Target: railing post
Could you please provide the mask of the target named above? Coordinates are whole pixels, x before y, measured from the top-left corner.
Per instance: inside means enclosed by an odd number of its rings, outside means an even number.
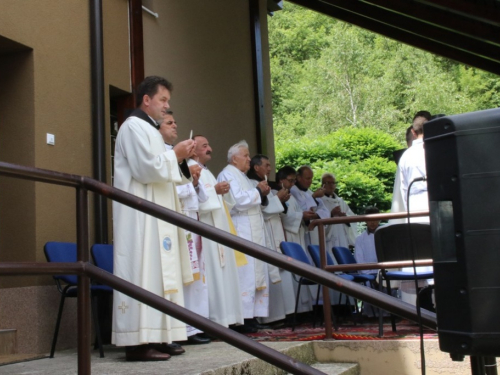
[[[77,311],[78,329],[77,339],[78,351],[78,374],[83,375],[91,374],[91,362],[90,358],[91,338],[90,302],[91,298],[90,291],[90,279],[85,273],[78,275],[78,286]],[[88,193],[85,188],[77,187],[77,261],[84,263],[89,262],[88,215]]]
[[[331,304],[329,290],[328,286],[322,285],[323,299],[323,309],[325,325],[325,341],[333,340],[332,339],[333,330],[332,332],[331,308]],[[323,223],[319,223],[318,228],[318,232],[320,244],[320,265],[322,270],[324,270],[327,264],[326,259],[325,232]]]

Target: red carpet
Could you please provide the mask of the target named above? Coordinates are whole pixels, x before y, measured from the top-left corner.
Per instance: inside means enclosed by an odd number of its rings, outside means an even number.
[[[333,338],[337,340],[370,340],[419,339],[419,329],[416,324],[406,321],[399,322],[396,326],[397,331],[392,333],[391,322],[384,324],[384,337],[378,338],[378,323],[371,321],[355,325],[349,322],[341,324],[338,331],[333,331]],[[303,324],[297,326],[294,332],[289,328],[262,330],[254,334],[247,334],[247,336],[257,341],[302,341],[325,340],[325,334],[324,326],[313,328],[311,324]],[[424,328],[424,338],[437,338],[437,332]]]

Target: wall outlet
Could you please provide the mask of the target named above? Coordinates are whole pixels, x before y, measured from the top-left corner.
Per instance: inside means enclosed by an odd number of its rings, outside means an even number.
[[[51,145],[55,145],[55,135],[53,134],[47,133],[47,144]]]

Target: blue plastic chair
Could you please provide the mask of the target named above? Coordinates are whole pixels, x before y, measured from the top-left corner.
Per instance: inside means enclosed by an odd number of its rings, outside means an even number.
[[[308,250],[317,268],[321,268],[320,253],[320,249],[319,245],[308,245]],[[350,274],[337,274],[336,276],[343,278],[349,281],[356,281],[354,276]],[[326,251],[326,256],[327,266],[331,266],[335,264],[330,254]],[[347,294],[346,297],[346,304],[350,307],[350,303]],[[340,306],[342,297],[342,293],[340,293],[338,303]],[[357,312],[357,304],[356,307]]]
[[[284,241],[280,243],[280,247],[283,253],[284,254],[294,259],[305,263],[311,266],[311,263],[304,250],[300,244],[292,242],[286,242]],[[296,317],[297,311],[301,288],[302,285],[318,285],[317,283],[309,280],[305,278],[301,277],[297,280],[297,276],[293,274],[294,279],[298,282],[298,287],[296,295],[296,299],[294,315],[292,326],[292,331],[294,331],[296,323]],[[313,325],[315,325],[316,318],[316,314],[318,309],[319,293],[320,288],[318,287],[314,312],[314,316]]]
[[[58,290],[61,294],[61,298],[51,350],[50,357],[53,358],[55,351],[58,335],[65,299],[68,297],[77,297],[78,293],[77,282],[77,275],[54,275],[53,277],[56,283]],[[44,252],[48,262],[77,262],[77,245],[74,243],[58,242],[47,242],[44,247]],[[91,308],[94,325],[96,332],[96,338],[99,348],[101,358],[104,357],[99,325],[97,317],[97,308],[95,298],[99,293],[109,293],[113,291],[110,287],[103,285],[91,285],[90,290],[92,298]]]
[[[91,249],[91,252],[94,263],[96,266],[112,274],[113,274],[113,245],[107,244],[94,244]]]
[[[379,262],[390,262],[412,260],[412,252],[416,260],[433,258],[432,249],[432,241],[430,225],[425,223],[404,223],[400,224],[389,224],[379,227],[375,232],[375,245],[377,256]],[[397,271],[389,271],[385,269],[381,269],[379,273],[380,277],[380,281],[386,280],[387,284],[387,294],[392,295],[390,281],[393,280],[403,281],[408,280],[414,280],[415,276],[413,272]],[[433,271],[417,272],[416,277],[417,280],[434,279]],[[380,315],[379,322],[379,336],[383,336],[383,319]],[[391,314],[392,330],[396,331],[395,317]],[[380,289],[383,282],[379,282]]]
[[[356,264],[357,262],[355,258],[349,249],[344,247],[333,247],[332,251],[339,265],[352,264]],[[355,282],[362,284],[366,286],[366,282],[374,289],[376,289],[374,283],[376,279],[376,275],[370,274],[364,274],[356,272],[346,272],[353,277]],[[356,303],[356,312],[359,313],[357,302]],[[374,316],[376,316],[374,309],[372,305],[372,311]]]

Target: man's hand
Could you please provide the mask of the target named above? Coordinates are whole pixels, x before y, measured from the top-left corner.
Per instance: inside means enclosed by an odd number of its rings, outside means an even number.
[[[214,187],[218,195],[222,195],[228,193],[230,188],[230,184],[228,182],[224,181],[216,184]]]
[[[196,144],[196,142],[190,139],[181,142],[176,145],[175,145],[173,149],[177,157],[178,162],[180,163],[185,159],[189,158],[195,154],[194,151]]]
[[[267,182],[268,181],[260,181],[257,186],[260,190],[263,195],[266,196],[270,193],[271,190]]]
[[[191,165],[193,166],[189,166],[190,173],[193,179],[193,186],[196,187],[198,186],[198,183],[201,172],[201,167],[198,165]]]
[[[318,216],[314,211],[310,210],[306,211],[303,211],[303,219],[304,221],[308,221],[313,220],[318,218]]]
[[[343,212],[341,210],[340,206],[337,206],[333,208],[331,212],[331,217],[336,217],[345,216],[347,215]]]
[[[319,198],[324,196],[325,194],[325,189],[322,187],[318,189],[312,194],[313,198]]]
[[[281,202],[285,202],[289,200],[290,196],[288,189],[283,188],[278,191],[277,195]]]

